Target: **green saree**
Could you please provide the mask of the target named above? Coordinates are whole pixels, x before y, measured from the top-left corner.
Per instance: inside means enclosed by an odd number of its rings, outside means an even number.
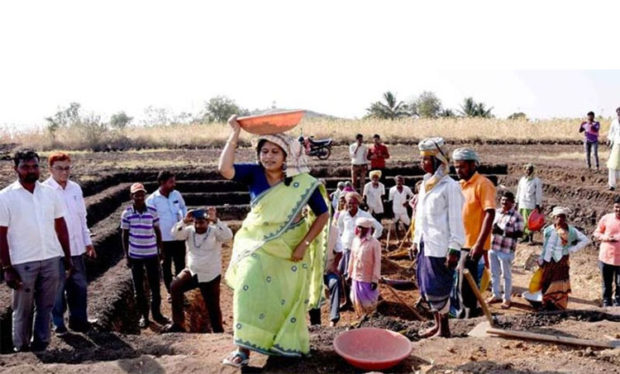
[[[323,288],[323,275],[328,225],[323,230],[310,244],[302,261],[293,263],[290,259],[293,251],[307,233],[315,218],[310,208],[306,217],[296,222],[308,200],[317,187],[325,197],[326,193],[324,186],[307,173],[295,175],[289,186],[279,183],[257,197],[251,204],[251,209],[234,239],[232,258],[224,280],[233,289],[234,339],[236,345],[269,355],[298,356],[309,354],[309,337],[306,320],[307,309],[319,307]]]

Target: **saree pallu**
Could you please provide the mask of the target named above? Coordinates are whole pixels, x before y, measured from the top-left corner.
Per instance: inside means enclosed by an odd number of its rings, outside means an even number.
[[[310,209],[306,218],[294,223],[316,188],[325,196],[325,189],[317,180],[307,174],[296,175],[288,187],[281,183],[260,194],[251,205],[251,210],[234,239],[232,258],[226,274],[226,282],[233,290],[234,343],[240,346],[265,354],[297,357],[309,353],[309,336],[305,317],[307,310],[320,307],[323,287],[323,276],[328,224],[309,246],[302,261],[293,263],[290,258],[295,248],[303,239],[315,218]]]
[[[569,272],[569,256],[565,255],[557,262],[553,261],[545,262],[542,268],[542,276],[541,280],[543,299],[543,308],[551,310],[564,310],[567,308],[568,300],[568,295],[571,291]]]

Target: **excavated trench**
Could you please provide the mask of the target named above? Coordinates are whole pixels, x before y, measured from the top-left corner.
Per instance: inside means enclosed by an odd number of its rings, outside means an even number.
[[[140,334],[137,324],[139,318],[134,301],[131,276],[122,259],[123,255],[120,243],[119,221],[123,208],[129,201],[128,189],[131,183],[142,181],[149,192],[158,188],[155,181],[158,170],[141,170],[139,171],[89,176],[82,184],[88,212],[88,223],[93,235],[93,242],[98,254],[97,260],[86,260],[89,285],[89,295],[88,310],[90,316],[98,319],[99,330],[132,334]],[[214,170],[174,170],[177,177],[177,188],[183,195],[188,206],[198,206],[213,205],[217,207],[220,218],[226,221],[235,221],[231,226],[234,231],[249,209],[249,196],[245,187],[235,182],[222,180]],[[205,332],[210,330],[202,298],[197,291],[188,294],[189,305],[185,309],[188,330],[192,332]],[[0,294],[0,340],[0,353],[11,353],[11,325],[10,290],[6,287],[0,287]],[[348,166],[319,165],[312,170],[312,175],[324,179],[329,193],[336,188],[337,182],[348,178],[350,171]],[[412,186],[420,179],[423,173],[419,166],[403,164],[386,170],[384,183],[388,188],[394,184],[393,178],[396,174],[405,176],[406,184]],[[481,167],[481,172],[497,183],[497,175],[507,174],[507,165],[490,165]],[[394,305],[387,314],[407,318],[407,310],[400,311]],[[386,275],[391,272],[386,268]],[[393,267],[394,273],[399,270]]]

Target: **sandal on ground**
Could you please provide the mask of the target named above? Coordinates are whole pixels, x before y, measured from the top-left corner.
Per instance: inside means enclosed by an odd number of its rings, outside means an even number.
[[[239,350],[234,350],[236,351],[231,352],[227,357],[223,359],[222,364],[230,366],[237,368],[243,368],[249,364],[249,355]]]
[[[511,302],[509,301],[505,301],[501,304],[501,308],[504,309],[510,309],[511,305]]]
[[[494,304],[502,302],[502,299],[500,298],[493,297],[489,297],[486,301],[487,304]]]

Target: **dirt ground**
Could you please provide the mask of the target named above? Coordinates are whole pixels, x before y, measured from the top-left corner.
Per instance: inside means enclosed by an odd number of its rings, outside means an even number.
[[[138,335],[99,329],[87,334],[71,334],[62,338],[54,337],[48,351],[41,353],[0,354],[0,372],[23,373],[81,373],[87,370],[92,373],[182,373],[186,372],[231,373],[236,371],[219,366],[222,357],[232,350],[232,291],[222,284],[221,304],[224,317],[225,334],[202,333],[210,330],[199,292],[188,293],[189,306],[185,308],[187,324],[195,333],[160,335],[157,323]],[[377,312],[360,325],[386,328],[403,333],[414,342],[413,354],[389,372],[454,373],[526,373],[593,372],[620,373],[620,350],[604,350],[503,339],[498,337],[476,338],[466,336],[483,318],[450,321],[454,338],[420,340],[416,333],[430,323],[416,321],[412,313],[384,286],[380,286],[382,302]],[[519,296],[526,288],[532,273],[531,260],[540,250],[541,239],[539,234],[533,246],[519,244],[513,268],[513,307],[507,311],[492,305],[491,309],[503,325],[514,329],[601,340],[620,337],[620,308],[600,308],[600,275],[597,266],[597,247],[592,245],[571,257],[571,280],[573,292],[569,301],[569,309],[584,311],[552,315],[533,314],[529,304]],[[580,157],[581,147],[574,145],[475,145],[485,163],[508,163],[510,174],[499,177],[500,188],[509,188],[514,191],[524,163],[534,162],[545,186],[545,211],[560,203],[569,205],[574,211],[571,221],[589,235],[599,217],[611,209],[611,201],[616,193],[606,191],[606,170],[588,171]],[[219,151],[213,149],[85,154],[76,154],[74,174],[85,184],[103,174],[137,169],[146,171],[163,167],[182,167],[188,171],[213,167]],[[322,311],[323,326],[311,328],[312,358],[296,360],[252,354],[249,372],[288,373],[292,372],[349,373],[357,372],[333,351],[332,343],[335,336],[358,322],[358,317],[352,311],[344,311],[338,327],[329,328],[326,307]],[[119,287],[129,281],[129,270],[112,262],[105,276],[94,281],[89,288],[90,295],[111,292],[110,287]],[[385,258],[381,271],[388,278],[407,279],[413,275],[408,258],[391,260]],[[416,149],[411,145],[390,146],[393,166],[417,162]],[[99,298],[96,305],[89,306],[89,314],[94,315],[106,303],[121,302],[132,296],[126,293],[118,299]],[[345,147],[336,147],[328,165],[346,165],[347,155]],[[0,162],[0,184],[5,185],[13,179],[11,163]],[[413,306],[419,297],[417,290],[395,291],[407,305]],[[118,212],[97,224],[100,232],[107,232],[117,222]],[[239,159],[250,161],[255,157],[251,148],[239,152]],[[170,316],[170,305],[165,301],[166,291],[162,286],[164,314]],[[223,252],[224,270],[230,257],[230,248],[226,245]],[[0,304],[8,303],[8,293],[2,291]],[[392,238],[390,248],[395,249],[399,243]],[[125,331],[117,326],[111,330]],[[115,283],[106,283],[113,278]]]

